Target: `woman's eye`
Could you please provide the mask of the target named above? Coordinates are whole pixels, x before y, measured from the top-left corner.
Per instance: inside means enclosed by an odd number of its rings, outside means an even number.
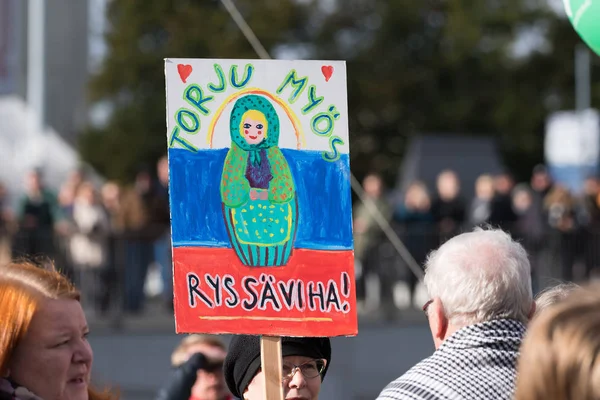
[[[245,129],[247,129],[251,128],[251,124],[247,123],[246,123],[243,125]]]
[[[90,333],[89,331],[83,334],[83,339],[87,340],[88,336],[89,338]]]
[[[256,128],[259,129],[263,129],[263,125],[261,124],[257,124]]]

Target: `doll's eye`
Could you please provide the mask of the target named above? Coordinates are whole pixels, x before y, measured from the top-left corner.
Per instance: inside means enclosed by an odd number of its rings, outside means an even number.
[[[261,124],[257,124],[256,127],[258,129],[263,129],[263,125]]]
[[[247,129],[251,128],[251,124],[247,123],[246,123],[243,125],[245,129]]]

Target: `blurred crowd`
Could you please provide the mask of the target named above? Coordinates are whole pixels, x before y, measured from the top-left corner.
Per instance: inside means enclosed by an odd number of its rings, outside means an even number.
[[[584,194],[575,195],[553,182],[544,167],[536,167],[530,183],[515,185],[510,175],[482,176],[476,180],[475,198],[468,201],[461,196],[460,179],[452,170],[439,173],[434,196],[422,182],[412,182],[400,197],[385,196],[381,179],[373,174],[365,178],[364,189],[374,204],[384,214],[419,265],[427,265],[423,280],[428,299],[418,304],[426,316],[436,350],[383,388],[377,400],[497,399],[520,400],[559,398],[598,400],[598,367],[600,286],[569,283],[545,289],[535,297],[532,287],[540,269],[552,264],[553,257],[559,256],[557,277],[568,281],[588,279],[598,260],[593,250],[598,235],[600,186],[595,178],[588,178]],[[172,300],[167,159],[162,157],[155,168],[141,167],[132,186],[121,186],[111,182],[96,184],[80,170],[73,173],[55,196],[45,187],[41,171],[32,171],[26,178],[26,190],[15,211],[3,205],[1,236],[3,258],[42,254],[49,260],[7,263],[0,268],[0,310],[5,327],[2,354],[9,355],[0,363],[5,375],[0,378],[0,398],[40,400],[44,398],[114,400],[120,397],[110,390],[100,392],[90,384],[93,358],[86,315],[95,310],[106,313],[112,304],[130,314],[144,311],[146,277],[150,263],[161,266],[165,307],[172,312]],[[264,400],[266,376],[261,366],[261,337],[236,334],[227,347],[217,336],[194,335],[184,338],[172,355],[172,370],[156,395],[155,400]],[[281,337],[281,386],[286,399],[317,400],[332,359],[330,338],[311,337]],[[376,274],[383,289],[405,280],[414,292],[417,280],[378,229],[364,203],[356,205],[354,224],[359,299],[365,295],[364,276]],[[475,226],[488,223],[503,229],[483,229]],[[590,362],[581,364],[582,357],[590,357]],[[63,270],[63,275],[54,270],[54,264]]]
[[[386,195],[380,176],[374,174],[367,176],[363,182],[365,193],[388,221],[418,265],[423,265],[428,253],[453,236],[483,224],[489,224],[509,232],[524,245],[530,255],[534,292],[549,284],[549,279],[576,280],[587,280],[595,267],[600,266],[600,255],[597,249],[600,236],[600,179],[592,175],[586,179],[584,193],[578,194],[572,193],[562,185],[554,183],[545,166],[539,165],[534,168],[529,182],[517,183],[510,174],[482,175],[475,181],[474,198],[467,198],[462,194],[460,177],[453,171],[446,170],[437,175],[436,188],[428,188],[422,181],[414,181],[400,194]],[[368,276],[378,276],[381,287],[381,300],[393,304],[395,287],[399,281],[409,285],[412,300],[418,279],[385,236],[365,204],[357,203],[354,210],[354,230],[358,296],[361,301],[366,297]]]
[[[113,182],[96,182],[82,170],[73,171],[56,194],[44,186],[43,171],[32,170],[25,178],[25,192],[12,208],[8,203],[9,193],[0,185],[0,265],[14,257],[42,255],[57,262],[82,290],[88,311],[103,314],[115,308],[131,314],[141,313],[144,309],[149,267],[154,265],[159,273],[165,310],[172,311],[172,280],[167,157],[162,157],[155,166],[141,166],[132,185],[123,186]],[[534,292],[544,288],[553,279],[572,281],[587,280],[600,262],[600,254],[596,245],[600,237],[600,179],[589,176],[582,194],[575,194],[552,180],[546,168],[540,165],[535,167],[528,183],[516,183],[511,174],[482,175],[476,180],[473,199],[464,197],[460,178],[454,171],[445,170],[438,175],[435,188],[429,188],[421,181],[411,182],[402,193],[387,194],[379,175],[368,175],[363,182],[365,193],[386,219],[418,265],[423,265],[428,253],[453,236],[482,224],[490,224],[509,232],[522,243],[530,255]],[[365,301],[369,277],[376,277],[381,304],[399,308],[396,293],[399,283],[408,286],[410,301],[414,306],[418,279],[383,233],[365,204],[357,201],[354,211],[354,238],[358,300]]]
[[[61,266],[62,271],[82,289],[86,311],[106,314],[113,306],[132,314],[140,314],[144,308],[146,279],[150,265],[156,265],[160,271],[165,308],[172,312],[172,287],[170,221],[168,190],[168,162],[166,156],[160,159],[156,167],[140,166],[133,185],[123,186],[113,182],[96,183],[82,170],[73,171],[56,194],[44,185],[43,171],[33,170],[25,178],[25,192],[14,207],[9,207],[7,190],[0,184],[0,265],[8,262],[11,258],[28,257],[42,257]]]

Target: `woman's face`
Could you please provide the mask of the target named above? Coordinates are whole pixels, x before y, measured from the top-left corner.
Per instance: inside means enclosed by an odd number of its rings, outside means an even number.
[[[9,377],[18,384],[23,386],[45,400],[87,400],[93,355],[90,345],[87,340],[88,328],[86,319],[79,301],[68,299],[47,300],[42,303],[34,316],[27,332],[21,342],[17,345],[9,363]]]
[[[287,400],[317,400],[321,386],[321,379],[320,374],[312,378],[307,378],[300,370],[296,369],[292,378],[284,381],[283,384],[284,398]],[[254,377],[248,386],[243,396],[245,400],[261,400],[265,399],[264,375],[260,370]],[[287,372],[293,370],[295,366],[299,366],[305,363],[315,361],[311,358],[302,356],[288,356],[283,358],[283,370]]]
[[[260,144],[264,139],[266,135],[264,124],[262,121],[253,119],[249,117],[246,117],[243,122],[242,126],[243,130],[243,136],[248,144],[253,145]]]

